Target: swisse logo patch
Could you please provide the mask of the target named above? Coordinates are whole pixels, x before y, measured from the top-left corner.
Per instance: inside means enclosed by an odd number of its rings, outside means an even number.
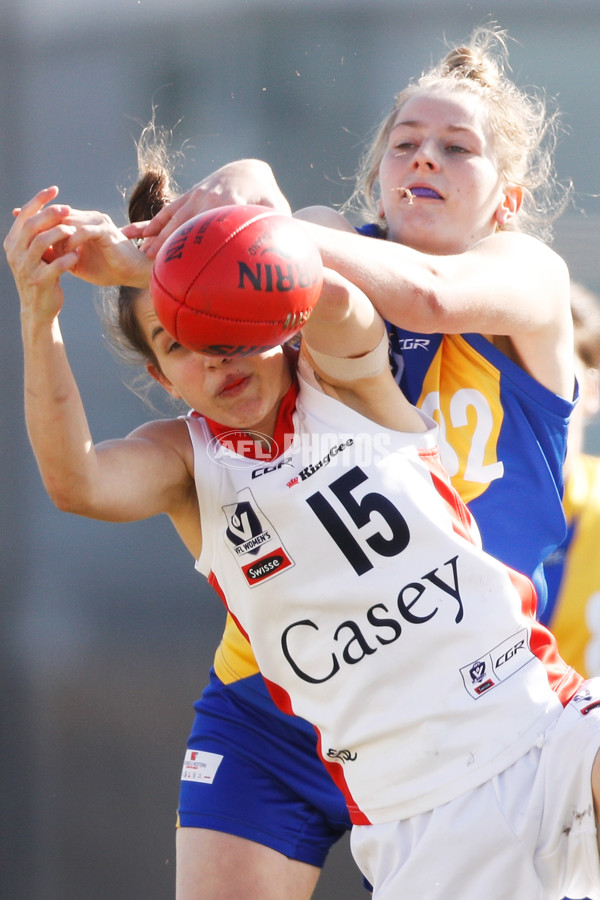
[[[272,553],[241,568],[249,584],[252,585],[258,583],[266,578],[276,574],[292,565],[291,561],[281,547]]]

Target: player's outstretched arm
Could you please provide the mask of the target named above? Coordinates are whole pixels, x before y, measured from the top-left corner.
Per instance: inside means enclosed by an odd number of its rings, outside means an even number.
[[[310,349],[342,358],[359,357],[373,350],[380,342],[386,331],[383,320],[364,292],[334,270],[325,268],[321,293],[318,301],[302,331],[302,340]]]
[[[123,232],[108,215],[97,211],[72,209],[65,219],[65,223],[74,227],[74,231],[64,243],[63,251],[77,253],[76,263],[68,270],[74,275],[90,283],[97,285],[125,285],[144,289],[148,286],[152,267],[152,262]]]
[[[386,320],[412,331],[449,334],[476,333],[510,338],[520,359],[534,377],[551,390],[571,400],[573,387],[571,358],[572,331],[569,306],[569,275],[564,261],[551,249],[531,236],[514,232],[500,232],[482,240],[466,251],[451,255],[435,255],[421,252],[398,243],[343,232],[339,229],[306,222],[305,226],[319,248],[325,265],[339,272],[364,291]]]
[[[402,431],[424,431],[425,427],[419,413],[406,399],[392,376],[389,363],[387,331],[383,321],[367,296],[353,284],[333,270],[325,269],[322,291],[318,302],[302,332],[302,352],[313,369],[325,391],[384,427]]]
[[[91,210],[78,210],[62,203],[52,207],[46,206],[48,216],[52,215],[63,227],[63,232],[45,252],[44,260],[47,264],[60,256],[67,257],[68,270],[81,279],[97,285],[110,285],[119,284],[143,288],[148,286],[152,263],[105,213]],[[22,221],[34,210],[33,203],[37,204],[38,212],[46,205],[58,197],[59,187],[53,186],[40,191],[26,206],[13,209],[13,217]]]
[[[77,258],[75,250],[54,254],[52,250],[73,235],[75,226],[64,224],[70,208],[47,204],[56,197],[56,189],[50,188],[40,192],[19,210],[4,245],[20,298],[25,371],[25,411],[28,433],[46,489],[54,503],[61,509],[96,518],[120,521],[142,518],[162,511],[172,513],[176,498],[182,494],[181,485],[189,481],[189,474],[177,449],[177,436],[158,423],[151,423],[130,438],[103,444],[99,450],[94,446],[82,400],[66,353],[58,319],[65,302],[60,277],[73,266]]]
[[[330,207],[319,205],[302,208],[294,212],[294,218],[311,223],[346,232],[355,233],[355,229],[345,218],[342,214]]]
[[[132,238],[144,238],[143,250],[150,258],[154,258],[163,244],[178,227],[196,215],[221,206],[235,204],[253,204],[265,206],[286,214],[291,213],[289,204],[280,189],[269,165],[257,159],[244,159],[227,164],[208,176],[191,189],[165,207],[148,223],[135,223],[125,228],[123,233]]]

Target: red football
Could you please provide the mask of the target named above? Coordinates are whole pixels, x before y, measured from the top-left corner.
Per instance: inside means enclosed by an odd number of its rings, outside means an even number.
[[[300,224],[291,217],[262,206],[252,205],[229,205],[200,214],[178,228],[159,250],[153,267],[150,290],[157,316],[168,333],[187,349],[212,355],[230,356],[260,353],[286,341],[301,329],[317,302],[322,287],[323,267],[318,250]]]

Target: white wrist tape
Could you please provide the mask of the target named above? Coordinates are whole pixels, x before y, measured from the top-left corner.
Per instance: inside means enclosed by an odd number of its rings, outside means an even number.
[[[374,349],[359,357],[336,357],[315,350],[307,344],[306,348],[311,359],[322,374],[340,381],[349,381],[376,376],[386,370],[390,366],[389,355],[389,344],[387,331],[385,332],[380,342]]]

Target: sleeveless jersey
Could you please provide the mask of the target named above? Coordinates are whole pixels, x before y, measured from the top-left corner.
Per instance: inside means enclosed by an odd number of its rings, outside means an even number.
[[[476,518],[485,550],[506,564],[533,579],[538,595],[538,613],[543,609],[547,597],[542,561],[563,540],[566,530],[562,503],[563,481],[562,470],[570,415],[574,405],[545,388],[480,335],[417,334],[389,325],[392,361],[396,377],[409,400],[439,423],[439,442],[443,462],[455,487]],[[251,651],[229,617],[214,663],[218,677],[241,692],[247,692],[249,701],[270,705],[259,679],[242,680],[259,673]],[[378,227],[367,225],[358,231],[377,238]]]
[[[562,656],[587,678],[600,674],[600,458],[582,454],[576,459],[566,483],[564,503],[568,529],[565,541],[550,556],[545,565],[548,584],[548,603],[542,619],[555,634]]]
[[[439,464],[435,426],[421,435],[387,431],[300,379],[292,445],[267,466],[234,453],[211,455],[214,437],[203,418],[187,418],[193,444],[204,548],[195,566],[212,582],[250,642],[266,683],[278,707],[314,723],[321,757],[346,799],[352,820],[360,825],[408,817],[445,802],[499,773],[528,750],[576,690],[582,679],[559,658],[553,636],[535,621],[536,593],[530,581],[483,553],[475,524]]]

